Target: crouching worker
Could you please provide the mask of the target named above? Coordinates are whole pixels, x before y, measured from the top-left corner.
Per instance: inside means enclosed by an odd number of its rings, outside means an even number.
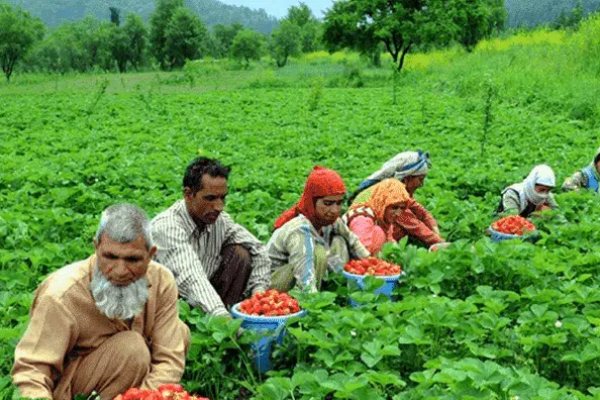
[[[309,292],[318,291],[328,268],[338,272],[350,258],[367,258],[370,253],[361,243],[359,239],[344,223],[340,217],[341,209],[346,191],[344,183],[339,174],[332,170],[316,166],[309,175],[302,195],[298,203],[281,215],[275,222],[275,231],[267,246],[272,265],[272,287],[281,291],[287,291],[296,286],[302,290]]]
[[[542,164],[534,167],[527,177],[521,182],[509,186],[502,191],[500,203],[497,210],[498,214],[517,214],[522,217],[526,218],[535,212],[559,208],[550,191],[555,187],[555,176],[553,170],[547,165]]]
[[[359,204],[367,202],[373,193],[373,186],[385,179],[395,179],[404,184],[406,190],[410,197],[406,207],[395,223],[401,231],[401,236],[408,236],[412,242],[430,246],[445,242],[440,233],[437,222],[430,212],[422,205],[414,199],[414,194],[424,183],[430,167],[429,153],[418,151],[407,151],[398,154],[388,161],[377,171],[372,174],[360,184],[358,190],[350,197],[354,204]]]
[[[407,235],[399,223],[399,219],[406,210],[411,199],[403,183],[396,179],[383,179],[372,187],[370,196],[365,202],[353,204],[343,218],[344,221],[372,254],[377,254],[386,242],[395,242]]]
[[[597,193],[599,192],[600,172],[600,147],[596,152],[591,164],[581,170],[576,172],[570,177],[566,179],[562,186],[563,190],[578,190],[582,188],[592,190]]]
[[[185,353],[189,340],[189,328],[179,319],[177,305],[177,287],[170,271],[151,260],[155,251],[149,231],[149,221],[143,210],[128,204],[110,206],[103,212],[94,241],[95,253],[89,258],[64,267],[49,275],[36,290],[28,327],[16,348],[12,379],[23,398],[69,399],[78,394],[88,395],[94,391],[103,399],[112,399],[132,386],[155,390],[162,384],[179,382],[184,371]]]
[[[158,248],[155,258],[174,273],[180,294],[191,306],[196,307],[213,316],[230,316],[228,308],[251,294],[266,290],[270,279],[270,262],[264,245],[246,229],[233,221],[232,217],[224,211],[225,201],[228,194],[228,180],[230,168],[221,164],[219,160],[200,157],[190,163],[186,169],[183,179],[183,198],[155,217],[151,223],[152,233]]]

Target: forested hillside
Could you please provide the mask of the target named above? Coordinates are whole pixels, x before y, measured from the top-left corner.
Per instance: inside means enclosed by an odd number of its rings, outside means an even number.
[[[80,0],[55,0],[51,1],[29,0],[5,0],[10,4],[20,6],[29,11],[35,16],[39,17],[48,25],[52,27],[57,26],[65,22],[79,20],[88,14],[105,21],[109,18],[109,7],[118,7],[123,14],[134,13],[138,14],[147,20],[154,9],[155,5],[155,0],[89,0],[84,2]],[[225,24],[240,23],[249,28],[265,33],[270,33],[277,24],[277,19],[269,15],[263,10],[255,10],[245,7],[226,5],[217,0],[185,0],[186,6],[196,12],[206,25],[211,26],[218,24]]]
[[[563,14],[569,14],[575,7],[581,6],[584,15],[600,9],[600,0],[505,0],[505,4],[508,12],[507,27],[531,27],[544,24],[550,24],[554,22]]]

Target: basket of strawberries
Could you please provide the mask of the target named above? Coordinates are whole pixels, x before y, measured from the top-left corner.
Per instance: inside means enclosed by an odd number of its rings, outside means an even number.
[[[191,395],[179,384],[163,384],[156,390],[133,388],[128,389],[126,392],[115,397],[114,400],[209,400],[208,398]]]
[[[232,315],[236,318],[242,319],[241,327],[248,330],[260,332],[263,336],[252,345],[254,356],[254,363],[256,368],[260,373],[264,373],[272,368],[270,359],[272,343],[275,341],[281,345],[285,332],[285,325],[289,319],[302,316],[307,312],[300,308],[298,301],[286,293],[271,289],[264,292],[255,293],[252,297],[234,305],[231,309]]]
[[[382,294],[391,299],[391,294],[397,282],[405,275],[400,265],[393,264],[374,257],[369,257],[364,259],[349,261],[344,267],[343,274],[349,282],[354,282],[359,288],[364,289],[365,285],[364,280],[366,276],[373,276],[384,281],[383,285],[378,288],[373,292],[376,294]],[[355,305],[352,299],[350,304]]]
[[[496,221],[488,228],[492,241],[497,242],[512,239],[521,238],[526,235],[530,235],[536,231],[535,225],[528,220],[518,215],[512,215],[500,219]]]

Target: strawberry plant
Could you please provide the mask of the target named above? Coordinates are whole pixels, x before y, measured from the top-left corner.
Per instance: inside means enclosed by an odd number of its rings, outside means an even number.
[[[538,235],[536,243],[517,241],[494,243],[485,235],[504,186],[522,180],[534,163],[548,162],[557,171],[557,183],[590,162],[600,121],[596,113],[577,114],[576,108],[598,97],[599,77],[573,56],[570,39],[560,32],[538,32],[488,41],[471,53],[443,52],[414,56],[404,75],[397,76],[396,105],[392,104],[388,70],[369,68],[361,69],[362,89],[342,86],[344,65],[359,58],[350,54],[316,55],[280,71],[263,70],[237,71],[200,69],[192,87],[178,83],[178,75],[155,73],[16,77],[10,85],[0,84],[0,317],[0,399],[13,396],[10,376],[16,344],[26,327],[33,291],[47,274],[93,252],[92,240],[100,212],[111,203],[126,201],[138,204],[153,216],[181,197],[181,177],[186,163],[199,154],[217,157],[231,167],[227,212],[265,242],[269,239],[274,218],[298,198],[307,173],[315,163],[339,170],[350,190],[399,151],[419,148],[430,151],[433,165],[424,186],[415,193],[416,199],[436,216],[442,236],[453,244],[442,251],[431,252],[406,242],[386,245],[378,262],[356,272],[382,274],[397,272],[389,264],[401,266],[406,278],[393,290],[396,301],[381,301],[368,290],[351,294],[363,307],[349,309],[347,281],[341,274],[330,273],[318,294],[291,293],[308,315],[290,324],[282,344],[273,347],[273,370],[261,377],[252,369],[253,332],[240,330],[241,321],[209,317],[180,301],[180,316],[191,327],[192,337],[182,384],[190,393],[201,393],[212,399],[469,399],[591,399],[600,395],[600,277],[599,196],[589,192],[556,193],[560,209],[531,218]],[[489,87],[495,87],[493,118],[482,119]],[[519,234],[532,227],[515,218],[503,231]],[[311,107],[315,79],[322,80],[317,107]],[[296,303],[282,304],[279,313],[294,312]],[[364,277],[367,286],[381,284],[381,277]],[[484,157],[481,153],[481,131],[487,132]],[[356,261],[351,268],[366,267]]]

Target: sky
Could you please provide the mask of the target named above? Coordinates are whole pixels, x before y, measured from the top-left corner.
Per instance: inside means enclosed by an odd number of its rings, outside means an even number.
[[[300,0],[219,0],[223,3],[233,5],[240,5],[256,9],[263,8],[267,13],[279,18],[285,16],[289,7],[295,5],[299,4]],[[302,2],[309,6],[313,10],[313,14],[318,18],[322,18],[323,12],[333,4],[333,0],[303,0]]]

